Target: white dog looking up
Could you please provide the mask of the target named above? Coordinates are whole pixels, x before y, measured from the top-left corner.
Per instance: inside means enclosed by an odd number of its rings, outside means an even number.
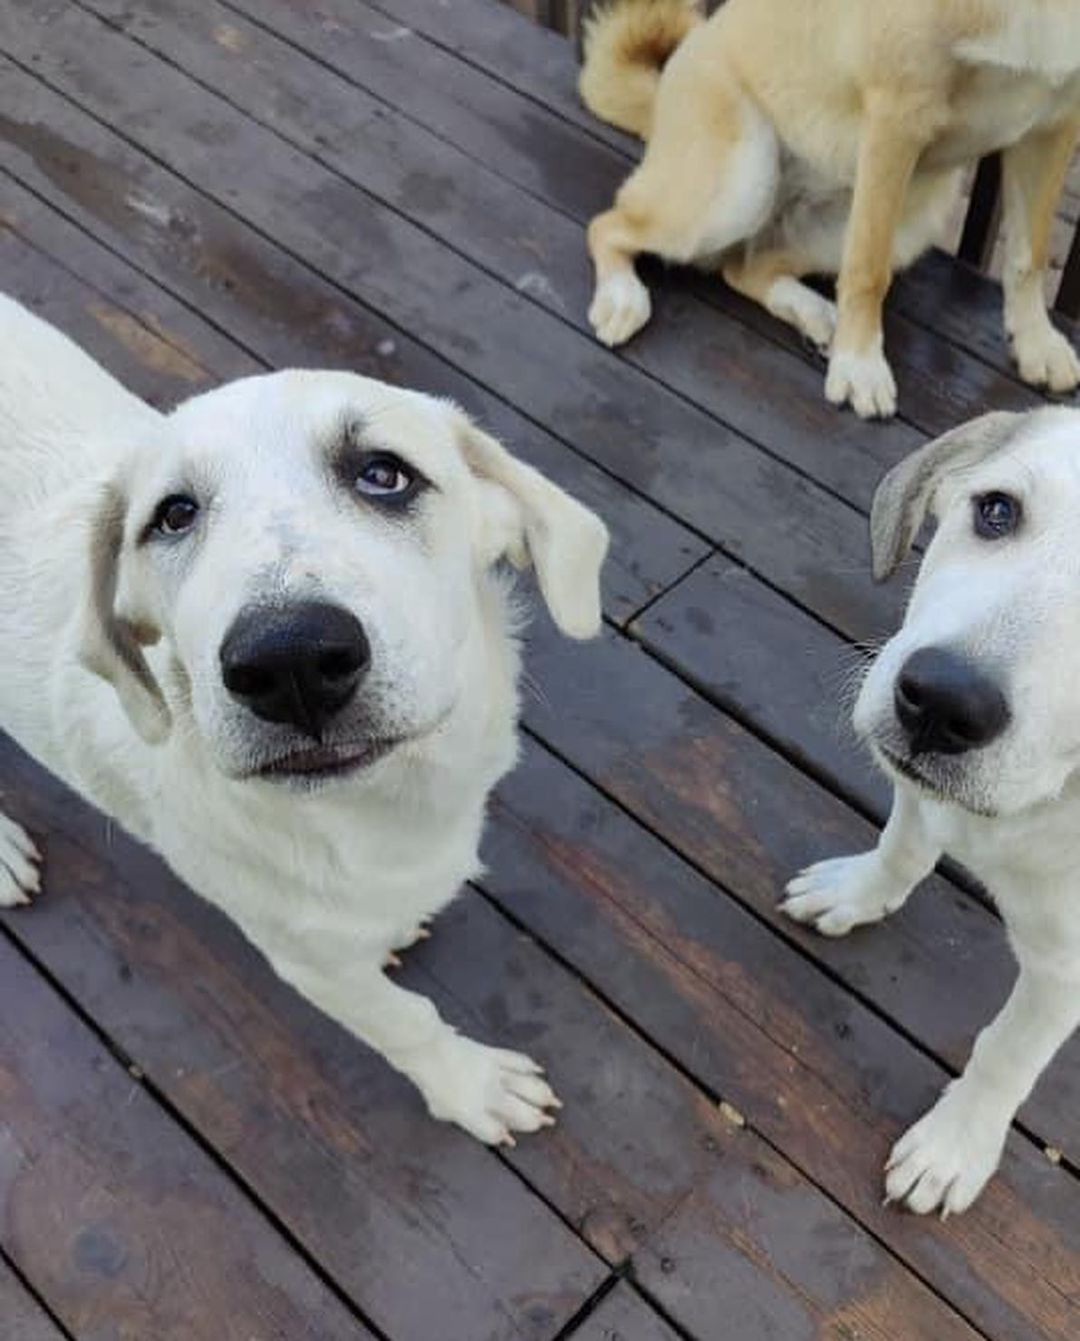
[[[877,657],[866,675],[854,712],[855,727],[895,782],[893,811],[875,851],[818,863],[790,882],[784,910],[791,916],[837,936],[898,909],[945,852],[959,859],[986,885],[1000,907],[1019,966],[1019,977],[1005,1008],[979,1036],[967,1067],[936,1104],[894,1147],[887,1168],[887,1196],[917,1211],[962,1212],[975,1199],[999,1163],[1011,1119],[1055,1053],[1080,1022],[1080,633],[1080,552],[1075,521],[1080,502],[1080,412],[1047,408],[1027,415],[991,414],[966,424],[916,452],[887,476],[873,501],[872,530],[875,575],[884,579],[900,565],[928,513],[938,519],[937,531],[925,555],[902,628]]]
[[[245,379],[193,399],[165,418],[132,396],[67,339],[9,299],[0,297],[0,622],[6,654],[0,685],[0,724],[32,755],[160,853],[193,888],[232,916],[282,976],[417,1083],[431,1112],[492,1143],[547,1124],[556,1099],[530,1058],[472,1043],[443,1022],[430,1002],[389,982],[383,968],[478,869],[477,851],[487,792],[515,760],[518,658],[509,586],[500,561],[532,562],[553,620],[571,638],[599,630],[599,575],[608,535],[597,517],[505,450],[449,403],[345,373],[292,371]],[[0,814],[0,904],[23,903],[38,884],[35,847],[20,827]]]

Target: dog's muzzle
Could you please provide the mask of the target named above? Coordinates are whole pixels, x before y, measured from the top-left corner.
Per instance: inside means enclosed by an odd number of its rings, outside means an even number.
[[[898,673],[894,688],[894,708],[911,756],[930,754],[957,755],[985,747],[1002,734],[1010,720],[1010,710],[1005,696],[998,684],[982,670],[959,653],[943,647],[925,647],[909,656]]]
[[[282,607],[254,607],[241,613],[227,634],[220,649],[221,677],[230,694],[261,720],[293,726],[314,740],[321,740],[328,725],[352,700],[371,663],[371,649],[361,622],[343,607],[320,602],[306,602]]]

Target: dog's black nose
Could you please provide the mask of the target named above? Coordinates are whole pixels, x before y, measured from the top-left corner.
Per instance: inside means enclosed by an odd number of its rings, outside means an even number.
[[[896,716],[908,738],[913,753],[959,754],[987,745],[1005,729],[1010,717],[1007,701],[998,685],[969,661],[957,653],[944,648],[928,647],[914,652],[904,663],[896,680],[894,695]]]
[[[262,720],[291,724],[318,740],[330,720],[350,701],[370,663],[370,647],[361,622],[351,613],[338,606],[314,601],[285,607],[255,607],[241,613],[224,639],[220,652],[223,681],[230,693]]]

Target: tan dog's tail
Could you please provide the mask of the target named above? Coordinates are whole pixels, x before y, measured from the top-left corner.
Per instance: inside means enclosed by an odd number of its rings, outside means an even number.
[[[651,130],[654,102],[661,72],[669,57],[692,28],[704,21],[696,0],[615,0],[593,11],[584,27],[584,62],[578,85],[585,106],[604,121],[647,139]]]

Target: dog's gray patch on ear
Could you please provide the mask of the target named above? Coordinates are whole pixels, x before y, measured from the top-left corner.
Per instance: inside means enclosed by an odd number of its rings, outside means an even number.
[[[883,581],[893,574],[909,551],[925,519],[938,483],[948,472],[973,465],[1000,449],[1016,436],[1019,426],[1031,415],[1001,411],[989,413],[961,425],[910,454],[886,475],[876,490],[871,507],[870,528],[874,580]]]
[[[117,617],[115,610],[118,560],[123,538],[126,501],[120,489],[112,483],[103,490],[89,536],[89,580],[79,633],[79,660],[89,671],[111,682],[130,720],[140,735],[151,744],[161,741],[169,733],[171,718],[160,689],[139,647],[156,641],[157,631],[143,625],[134,625]]]

